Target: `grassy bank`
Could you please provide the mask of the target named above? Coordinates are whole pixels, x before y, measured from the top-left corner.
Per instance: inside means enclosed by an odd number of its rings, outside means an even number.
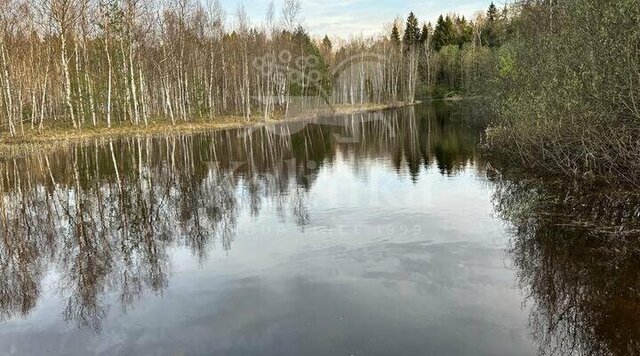
[[[209,119],[198,119],[187,121],[178,120],[174,125],[170,120],[164,119],[153,120],[147,124],[134,125],[128,122],[114,125],[111,127],[86,125],[80,129],[62,125],[45,127],[41,132],[25,127],[24,133],[11,138],[7,133],[0,134],[0,156],[10,156],[22,154],[37,150],[58,147],[62,145],[92,140],[100,140],[133,136],[151,136],[173,134],[185,134],[224,129],[251,127],[281,122],[288,122],[302,120],[311,120],[319,118],[340,115],[349,115],[415,105],[417,103],[394,103],[392,104],[371,104],[360,106],[337,106],[330,110],[309,110],[299,115],[285,118],[283,114],[266,120],[261,116],[256,116],[249,119],[239,116],[220,116]]]

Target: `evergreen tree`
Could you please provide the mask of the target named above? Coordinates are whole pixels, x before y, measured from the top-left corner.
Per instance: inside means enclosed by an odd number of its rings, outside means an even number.
[[[322,42],[322,47],[326,54],[327,53],[331,53],[332,51],[332,43],[327,34],[325,36]]]
[[[487,21],[485,25],[485,29],[483,32],[483,43],[490,47],[496,47],[500,45],[500,37],[501,15],[498,9],[492,1],[489,7],[487,14]]]
[[[293,80],[289,86],[290,92],[294,95],[300,96],[305,95],[320,95],[330,90],[331,80],[330,69],[326,61],[326,58],[322,55],[321,50],[311,38],[309,34],[303,27],[299,26],[292,35],[291,39],[295,46],[300,52],[298,53],[294,52],[293,56],[310,56],[316,59],[315,65],[309,65],[303,68],[298,68],[306,78],[311,78],[311,71],[319,72],[320,77],[311,82],[301,82]]]
[[[428,41],[430,33],[429,26],[430,25],[424,24],[421,33],[420,40],[420,44],[422,45],[426,45]]]
[[[455,25],[453,19],[448,14],[445,18],[445,25],[447,36],[447,41],[448,39],[447,45],[455,44],[456,38],[456,34]]]
[[[498,21],[499,17],[499,13],[497,8],[493,2],[492,2],[489,7],[488,11],[487,12],[487,19],[489,22],[493,22]]]
[[[445,40],[445,22],[444,18],[441,14],[438,18],[434,32],[433,38],[433,42],[434,48],[438,51],[444,46]]]
[[[407,50],[414,47],[420,43],[420,38],[421,38],[419,25],[418,20],[414,13],[412,12],[408,16],[403,39],[403,43],[406,51]]]
[[[420,44],[421,35],[417,17],[412,11],[408,17],[403,38],[404,56],[404,77],[403,86],[405,95],[404,100],[408,102],[413,102],[415,99],[415,89],[417,84],[419,60],[419,53],[418,49]]]
[[[320,50],[323,57],[327,64],[332,65],[334,56],[333,49],[333,45],[331,41],[327,35],[326,34],[322,41],[320,46]]]
[[[391,35],[391,42],[396,45],[399,45],[400,43],[400,37],[399,30],[397,26],[398,25],[394,23],[394,24]]]
[[[445,18],[441,15],[438,19],[435,30],[434,29],[433,40],[434,48],[438,51],[442,48],[448,45],[456,43],[455,40],[456,38],[453,20],[448,16]]]
[[[512,23],[509,20],[509,11],[507,5],[505,5],[502,11],[500,22],[501,22],[500,31],[502,38],[509,38],[513,33]]]
[[[466,20],[464,16],[462,17],[457,17],[455,21],[456,42],[461,49],[464,44],[472,41],[473,33],[473,29],[470,23]]]

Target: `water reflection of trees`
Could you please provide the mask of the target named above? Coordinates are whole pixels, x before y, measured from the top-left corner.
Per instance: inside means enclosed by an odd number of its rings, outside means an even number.
[[[390,169],[408,169],[414,179],[418,179],[420,167],[437,164],[442,174],[452,174],[474,160],[477,135],[448,125],[448,112],[442,113],[431,108],[359,115],[302,126],[295,132],[286,124],[260,130],[223,131],[201,135],[149,138],[135,138],[71,146],[54,152],[35,154],[1,163],[0,192],[0,319],[26,316],[33,310],[42,291],[42,280],[52,272],[65,302],[63,318],[97,330],[109,307],[106,295],[119,295],[119,305],[126,310],[142,297],[145,292],[160,293],[168,286],[171,248],[186,247],[199,259],[204,260],[217,243],[223,250],[229,250],[235,237],[239,215],[243,210],[255,216],[260,214],[266,200],[272,202],[281,221],[289,219],[303,228],[310,221],[308,194],[323,167],[333,165],[339,155],[355,167],[371,159],[390,158]]]
[[[521,287],[526,291],[532,308],[531,325],[542,354],[635,355],[640,352],[640,196],[636,193],[603,190],[596,187],[589,188],[536,181],[516,180],[498,180],[495,199],[498,210],[512,225],[514,235],[511,252]]]
[[[391,167],[399,172],[406,170],[414,180],[418,179],[421,168],[428,169],[434,165],[442,175],[454,175],[473,165],[480,166],[482,162],[476,152],[480,139],[481,130],[467,125],[455,108],[442,104],[437,105],[421,106],[388,112],[370,114],[354,118],[345,124],[342,120],[333,134],[341,141],[340,153],[347,158],[364,163],[381,158],[390,158]]]

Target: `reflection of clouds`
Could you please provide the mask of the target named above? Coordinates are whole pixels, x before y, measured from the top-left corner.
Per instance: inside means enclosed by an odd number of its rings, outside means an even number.
[[[431,241],[418,240],[409,242],[396,242],[386,241],[363,247],[346,247],[309,251],[294,256],[287,264],[317,264],[317,269],[340,269],[340,274],[371,280],[376,283],[390,284],[397,283],[409,283],[417,289],[427,288],[430,293],[454,288],[469,289],[477,282],[485,286],[503,286],[502,275],[493,273],[490,269],[503,270],[500,248],[489,249],[482,245],[465,242],[453,243],[443,243]],[[387,237],[394,237],[392,233]]]
[[[325,124],[311,124],[290,135],[277,135],[264,128],[246,133],[231,130],[191,136],[123,139],[112,144],[75,145],[50,153],[38,153],[2,163],[0,211],[0,317],[4,319],[28,316],[34,309],[42,293],[42,280],[49,270],[55,270],[57,278],[55,286],[64,302],[63,317],[80,325],[98,330],[112,307],[106,295],[115,295],[120,308],[128,312],[148,293],[162,295],[170,283],[172,248],[184,247],[202,263],[208,258],[215,247],[229,252],[237,233],[239,215],[245,212],[257,218],[264,209],[274,208],[283,222],[289,221],[303,229],[313,228],[313,208],[309,193],[323,170],[343,158],[348,159],[356,172],[370,161],[385,162],[381,169],[411,172],[411,178],[417,180],[420,167],[443,162],[446,172],[455,172],[463,162],[474,161],[474,134],[463,134],[465,140],[450,140],[451,131],[430,108],[408,108],[394,112],[365,114],[327,120]],[[438,156],[433,148],[444,140],[447,154]],[[336,140],[335,136],[355,138],[347,142]]]

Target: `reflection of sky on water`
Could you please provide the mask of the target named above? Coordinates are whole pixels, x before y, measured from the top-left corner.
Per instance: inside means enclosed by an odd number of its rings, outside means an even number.
[[[475,160],[462,149],[446,157],[463,157],[448,175],[437,164],[421,165],[411,173],[404,163],[399,170],[391,152],[355,149],[350,146],[338,146],[333,159],[318,166],[305,190],[293,184],[281,194],[265,194],[258,210],[252,209],[251,184],[239,184],[235,189],[240,208],[236,234],[228,250],[217,239],[196,255],[178,239],[168,247],[168,286],[156,292],[146,291],[124,310],[117,293],[106,286],[102,298],[108,309],[98,332],[62,320],[60,310],[65,303],[65,291],[57,290],[59,275],[50,272],[36,307],[26,317],[7,320],[0,329],[0,350],[29,354],[83,354],[87,353],[124,354],[272,354],[276,355],[377,354],[464,354],[507,355],[533,353],[527,328],[527,313],[521,309],[521,295],[514,287],[514,277],[504,252],[507,238],[502,222],[493,217],[490,186],[476,167],[466,162]],[[450,127],[447,135],[457,135]]]

